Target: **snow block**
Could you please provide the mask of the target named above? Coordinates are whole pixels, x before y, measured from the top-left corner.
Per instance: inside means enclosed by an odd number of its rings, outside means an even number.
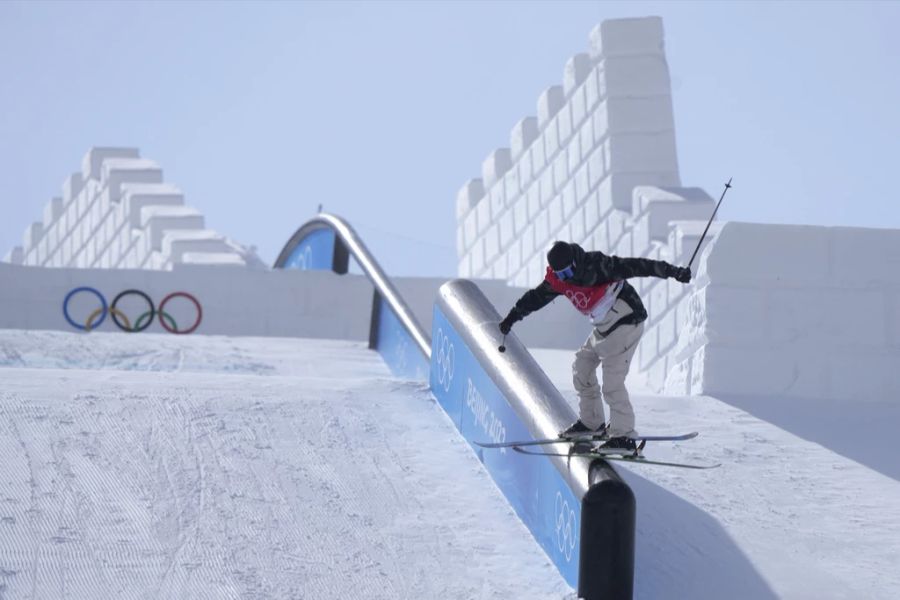
[[[478,276],[484,268],[485,261],[484,250],[484,238],[478,238],[471,248],[471,270],[472,276]]]
[[[533,178],[538,178],[546,167],[547,163],[547,157],[545,149],[545,137],[542,133],[530,148],[530,152],[532,161],[532,170]]]
[[[678,187],[679,185],[677,173],[662,173],[620,172],[618,173],[611,173],[598,185],[598,191],[601,210],[601,214],[605,214],[609,207],[617,208],[630,214],[633,207],[633,191],[637,186],[646,185],[655,185],[659,187]]]
[[[517,160],[528,147],[537,139],[539,131],[536,117],[531,116],[521,119],[513,128],[510,135],[510,147],[512,160]]]
[[[547,162],[550,164],[560,149],[559,124],[558,116],[553,118],[547,123],[542,136],[544,143],[544,150]]]
[[[594,150],[595,148],[600,146],[599,143],[595,145],[595,141],[592,123],[592,121],[588,120],[580,127],[577,133],[577,140],[573,140],[573,144],[578,144],[580,147],[580,152],[582,159],[586,159]]]
[[[879,288],[885,285],[900,286],[900,230],[837,227],[830,230],[831,260],[830,274],[836,281],[851,282],[856,286]]]
[[[564,183],[569,179],[569,167],[568,154],[565,152],[561,152],[557,156],[552,165],[553,175],[553,180],[557,183],[559,188],[563,187]]]
[[[216,266],[232,266],[247,267],[245,260],[240,255],[233,253],[209,252],[203,252],[192,251],[188,252],[184,252],[181,257],[181,264],[190,264]]]
[[[462,187],[457,194],[456,201],[456,215],[458,220],[465,218],[469,213],[485,195],[483,180],[479,179],[469,179]]]
[[[513,210],[509,210],[500,216],[498,225],[499,227],[499,243],[501,248],[505,248],[512,243],[513,238],[515,231]]]
[[[543,129],[550,120],[562,107],[565,103],[565,94],[562,86],[553,86],[543,91],[539,97],[537,105],[537,118],[539,128]]]
[[[619,56],[654,54],[664,55],[664,33],[662,19],[658,17],[645,17],[607,20],[596,26],[590,34],[591,55],[597,58],[605,58]]]
[[[857,289],[825,289],[821,288],[805,289],[776,289],[768,290],[768,313],[765,318],[757,314],[753,320],[747,319],[747,324],[764,323],[769,346],[784,349],[809,348],[813,354],[818,354],[817,350],[824,348],[840,348],[842,352],[856,352],[866,348],[870,352],[886,347],[889,342],[886,296],[883,292]],[[847,317],[860,307],[865,307],[865,327],[861,327],[859,320]]]
[[[826,228],[809,226],[767,225],[729,222],[724,225],[707,253],[706,270],[708,277],[717,285],[766,285],[784,287],[800,287],[814,285],[825,285],[830,282],[829,235]]]
[[[23,238],[23,247],[25,252],[27,253],[37,246],[44,233],[43,222],[33,222],[25,231]]]
[[[572,117],[572,121],[573,127],[578,128],[588,115],[587,108],[587,102],[586,98],[585,85],[581,85],[573,91],[570,102]]]
[[[101,147],[92,147],[85,155],[82,160],[82,177],[84,181],[91,179],[100,181],[102,174],[102,166],[104,162],[109,159],[140,159],[139,150],[135,148]]]
[[[540,183],[540,198],[542,206],[546,206],[555,195],[554,176],[552,169],[548,168],[542,174],[539,181]]]
[[[516,198],[520,196],[521,192],[518,169],[514,168],[509,169],[503,177],[504,199],[507,206],[514,202]]]
[[[817,385],[814,377],[807,377],[801,383],[801,372],[794,360],[778,353],[763,352],[753,349],[733,347],[710,343],[705,348],[702,381],[698,382],[701,389],[693,388],[693,393],[715,394],[720,393],[734,393],[738,390],[745,395],[764,395],[776,393],[782,395],[787,395],[801,391],[811,395],[817,393],[823,398],[827,392],[828,387],[824,380],[820,378]]]
[[[586,53],[579,53],[569,59],[564,67],[563,85],[564,96],[569,97],[573,91],[585,81],[593,66],[593,63],[590,55]]]
[[[671,95],[659,95],[647,97],[611,97],[599,104],[593,115],[594,123],[594,132],[598,139],[606,135],[614,135],[626,133],[659,133],[666,132],[674,138],[674,116]]]
[[[63,203],[64,207],[68,207],[68,206],[82,190],[84,185],[84,181],[82,173],[73,173],[63,182]]]
[[[150,246],[152,250],[162,250],[162,239],[168,230],[182,229],[195,230],[202,230],[204,226],[204,218],[197,210],[186,206],[149,206],[143,208],[141,212],[141,227],[146,230],[149,237]]]
[[[518,159],[516,168],[518,169],[520,185],[524,191],[532,183],[534,172],[533,168],[532,153],[531,149],[529,148],[522,153]]]
[[[463,224],[459,227],[463,230],[464,244],[464,248],[467,249],[473,244],[478,234],[477,220],[478,216],[478,211],[470,211],[465,218]]]
[[[605,144],[608,170],[613,173],[644,172],[678,173],[678,165],[675,141],[673,131],[664,133],[630,134],[620,134],[609,136]]]
[[[557,128],[559,136],[559,143],[560,149],[564,151],[573,133],[571,104],[566,103],[557,114],[556,118],[557,122]]]
[[[491,204],[489,196],[484,196],[478,203],[475,210],[477,217],[478,233],[480,234],[487,230],[491,223]]]
[[[489,228],[484,237],[485,245],[485,259],[487,264],[492,264],[499,253],[500,243],[499,224],[495,224],[490,228]]]
[[[535,248],[535,226],[532,222],[525,230],[524,233],[521,237],[523,265],[524,265],[534,252]]]
[[[528,203],[526,197],[520,197],[515,203],[511,209],[514,213],[515,217],[514,228],[515,226],[515,234],[518,235],[522,232],[527,225],[529,220],[528,213]]]
[[[672,253],[671,257],[673,262],[686,265],[695,251],[703,233],[709,222],[708,217],[704,220],[676,221],[670,222],[669,245]],[[723,222],[713,221],[709,226],[707,234],[697,252],[698,259],[695,260],[694,273],[698,272],[697,267],[705,249],[718,234],[724,224]]]
[[[62,198],[58,197],[53,197],[44,209],[43,216],[43,225],[45,229],[49,229],[60,216],[62,214],[63,206]]]
[[[162,237],[161,244],[162,251],[174,264],[181,263],[183,254],[187,252],[207,252],[228,253],[232,250],[225,241],[224,237],[212,230],[194,229],[173,230],[165,231]]]
[[[701,188],[661,188],[650,186],[639,186],[634,188],[633,195],[632,214],[638,215],[638,219],[646,218],[647,245],[651,240],[667,241],[670,233],[670,223],[674,221],[701,219],[712,215],[716,202]]]
[[[134,228],[141,228],[141,212],[144,207],[157,205],[179,206],[184,204],[184,195],[177,187],[167,184],[123,183],[120,188],[122,196],[124,213],[130,226]]]
[[[505,209],[505,195],[503,183],[498,181],[498,184],[492,187],[488,194],[488,199],[491,210],[491,221],[496,222]]]
[[[23,262],[24,254],[22,246],[14,246],[4,257],[3,262],[10,263],[16,265],[21,265]]]
[[[758,289],[735,288],[720,286],[707,286],[700,295],[693,297],[694,307],[702,312],[701,319],[706,322],[707,336],[711,342],[742,345],[769,343],[765,325],[766,321],[781,322],[781,314],[770,314],[766,293]]]
[[[105,185],[109,191],[109,198],[111,202],[118,203],[121,197],[121,185],[126,182],[152,184],[163,184],[163,176],[161,168],[154,161],[143,159],[108,158],[103,161],[101,173],[101,183]]]
[[[482,163],[482,176],[484,188],[489,190],[513,165],[509,148],[501,148],[492,152]]]
[[[652,96],[659,95],[671,96],[671,84],[667,62],[663,56],[623,56],[605,59],[602,64],[602,68],[598,73],[599,79],[598,83],[600,96],[605,97]]]

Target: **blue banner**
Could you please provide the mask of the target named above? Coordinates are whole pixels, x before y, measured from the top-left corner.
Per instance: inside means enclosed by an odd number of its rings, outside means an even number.
[[[376,330],[376,341],[375,348],[380,354],[394,375],[411,379],[424,380],[428,378],[429,363],[420,348],[401,323],[387,302],[379,294],[378,299],[379,305],[377,309],[378,319],[375,324]]]
[[[485,449],[473,444],[475,440],[496,442],[533,439],[530,432],[436,304],[432,328],[432,354],[429,384],[435,397],[476,453],[516,512],[571,586],[577,589],[580,545],[581,502],[575,496],[558,470],[547,458],[523,455],[510,449]]]
[[[334,252],[336,240],[336,233],[330,229],[319,229],[310,233],[298,244],[284,264],[284,268],[289,268],[303,270],[331,270],[333,266]]]

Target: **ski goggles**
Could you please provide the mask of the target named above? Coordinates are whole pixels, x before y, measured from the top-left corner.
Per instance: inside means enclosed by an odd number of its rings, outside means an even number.
[[[574,276],[574,271],[575,265],[574,263],[561,270],[554,270],[555,275],[562,281],[568,280]]]

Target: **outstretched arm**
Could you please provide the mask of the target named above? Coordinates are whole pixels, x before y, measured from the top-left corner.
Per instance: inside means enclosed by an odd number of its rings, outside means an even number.
[[[613,279],[625,279],[633,277],[645,277],[674,278],[687,284],[691,277],[690,269],[683,267],[678,267],[667,262],[643,258],[621,258],[617,256],[606,256],[604,262],[603,269]]]
[[[508,334],[513,324],[533,312],[542,308],[560,294],[551,288],[549,283],[545,281],[536,287],[524,293],[500,324],[500,329],[503,334]]]

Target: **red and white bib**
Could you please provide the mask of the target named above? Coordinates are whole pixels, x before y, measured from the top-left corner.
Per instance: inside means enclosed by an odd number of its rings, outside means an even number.
[[[623,281],[614,281],[594,286],[579,286],[560,280],[552,269],[548,267],[545,279],[555,291],[566,296],[577,310],[588,317],[595,323],[601,322],[605,317],[614,304],[623,286]]]

